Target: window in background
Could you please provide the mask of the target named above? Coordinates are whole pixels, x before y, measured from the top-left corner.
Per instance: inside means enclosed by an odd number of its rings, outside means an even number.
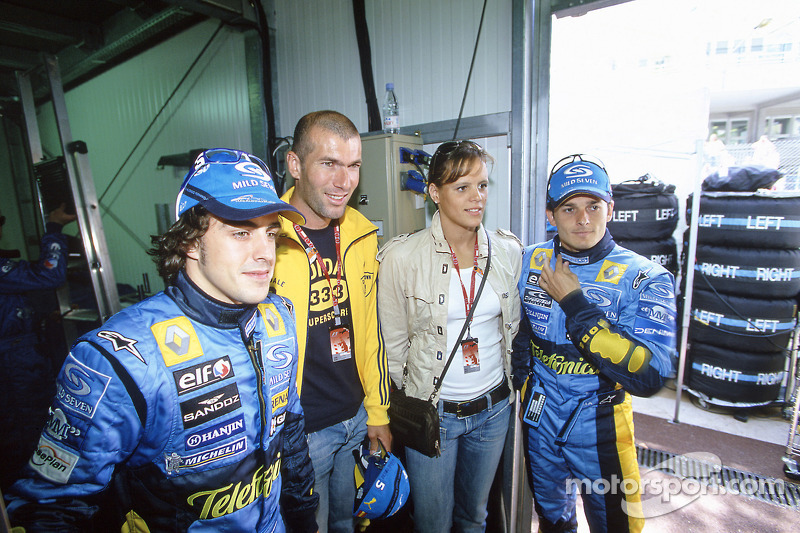
[[[748,125],[748,119],[734,119],[730,121],[730,128],[728,137],[725,140],[726,144],[742,144],[747,143]]]
[[[710,135],[714,134],[724,142],[727,134],[727,121],[712,121],[710,125],[709,131]]]
[[[766,129],[768,137],[772,139],[786,138],[790,136],[791,131],[790,127],[792,121],[792,117],[769,117],[767,120],[767,125]]]

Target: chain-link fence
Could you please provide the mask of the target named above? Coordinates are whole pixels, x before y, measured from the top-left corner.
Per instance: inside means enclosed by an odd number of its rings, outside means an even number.
[[[800,137],[790,139],[780,139],[772,141],[776,154],[776,159],[779,163],[777,167],[785,177],[776,185],[776,189],[787,190],[800,190]],[[763,151],[759,144],[764,142],[759,141],[755,143],[735,144],[726,146],[727,151],[732,160],[731,165],[745,165],[755,163],[765,164],[761,160]]]

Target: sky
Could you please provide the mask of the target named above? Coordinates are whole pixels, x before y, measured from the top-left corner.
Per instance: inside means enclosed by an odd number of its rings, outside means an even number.
[[[697,172],[695,157],[697,146],[708,136],[708,120],[713,98],[720,100],[720,91],[754,91],[758,84],[786,83],[790,76],[800,77],[800,0],[635,0],[615,6],[600,9],[579,17],[554,18],[551,65],[550,163],[568,154],[582,152],[595,154],[605,162],[613,181],[618,182],[650,173],[688,193],[692,188]],[[795,62],[776,75],[762,75],[755,71],[716,70],[710,66],[707,47],[718,40],[749,39],[756,36],[768,41],[788,37],[793,42]]]

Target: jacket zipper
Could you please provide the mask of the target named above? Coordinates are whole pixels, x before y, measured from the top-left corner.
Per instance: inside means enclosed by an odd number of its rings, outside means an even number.
[[[257,381],[257,394],[259,402],[259,411],[261,423],[261,428],[259,440],[259,447],[263,446],[264,438],[264,431],[267,423],[266,416],[266,406],[263,391],[263,382],[264,370],[261,361],[261,341],[259,340],[254,342],[252,338],[247,342],[247,350],[256,373]]]

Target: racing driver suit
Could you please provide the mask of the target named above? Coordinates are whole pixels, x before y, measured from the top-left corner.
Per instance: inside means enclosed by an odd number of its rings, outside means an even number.
[[[30,292],[57,288],[65,282],[67,270],[67,236],[62,233],[62,224],[49,221],[41,240],[39,261],[33,262],[0,257],[0,368],[4,369],[0,376],[0,411],[2,418],[0,424],[0,457],[4,457],[0,476],[0,486],[5,492],[17,476],[18,472],[27,461],[46,420],[46,409],[55,391],[54,374],[48,352],[37,347],[42,340],[36,314],[31,303]]]
[[[117,314],[100,327],[77,340],[60,371],[49,420],[22,479],[13,486],[7,507],[13,524],[39,531],[88,531],[87,523],[102,503],[103,531],[236,531],[263,532],[316,531],[314,513],[318,498],[312,492],[314,478],[305,440],[302,412],[296,390],[297,348],[295,329],[288,302],[272,293],[259,305],[228,305],[208,298],[181,270],[174,284],[164,291]]]
[[[513,344],[512,362],[514,387],[523,389],[523,414],[528,474],[541,531],[576,531],[576,492],[580,490],[591,531],[636,532],[643,526],[630,394],[647,397],[657,392],[672,369],[672,359],[675,349],[675,309],[673,276],[664,268],[614,243],[608,230],[598,244],[588,250],[572,254],[562,249],[558,238],[526,248],[523,260],[523,271],[518,286],[523,306],[520,330]],[[559,253],[579,280],[582,290],[574,291],[557,303],[538,285],[543,263],[553,263]]]

